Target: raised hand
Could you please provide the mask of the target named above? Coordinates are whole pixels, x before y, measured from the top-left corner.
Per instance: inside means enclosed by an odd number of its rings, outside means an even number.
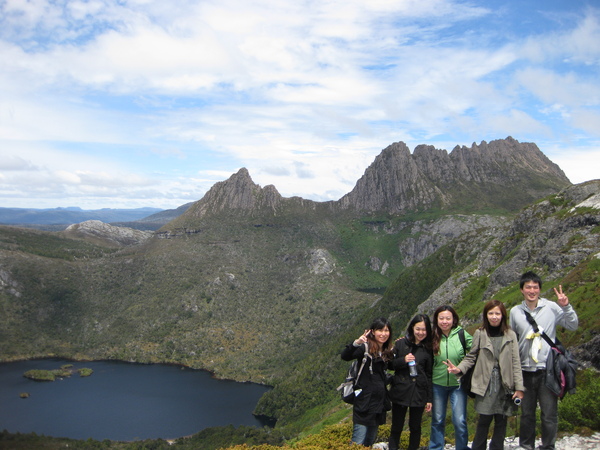
[[[559,285],[559,289],[558,291],[555,287],[554,290],[557,297],[557,302],[561,307],[565,307],[569,304],[569,300],[566,294],[563,293],[562,289],[562,285]]]
[[[355,340],[355,344],[358,346],[362,345],[367,342],[368,342],[368,337],[371,333],[371,330],[365,330],[365,331],[360,337]]]
[[[448,368],[448,372],[456,375],[461,373],[461,370],[457,367],[448,359],[447,361],[442,361],[442,363],[446,365]]]

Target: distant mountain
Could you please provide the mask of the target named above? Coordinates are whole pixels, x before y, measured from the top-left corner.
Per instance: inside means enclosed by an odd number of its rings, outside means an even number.
[[[0,207],[0,224],[30,226],[41,226],[48,225],[61,226],[58,228],[64,228],[68,225],[82,222],[90,220],[98,220],[107,223],[137,221],[159,212],[163,210],[156,208],[147,207],[134,209],[112,209],[84,210],[77,207],[45,209],[19,208],[4,208]]]
[[[355,217],[365,214],[401,214],[409,212],[442,211],[447,213],[500,212],[514,213],[535,200],[572,185],[560,167],[549,160],[534,143],[520,143],[511,137],[468,147],[455,147],[451,153],[425,145],[417,146],[412,155],[404,142],[394,143],[383,150],[358,181],[352,191],[335,202],[316,202],[298,197],[283,198],[273,185],[262,187],[253,182],[247,169],[243,168],[226,180],[215,184],[202,199],[190,205],[183,214],[162,228],[167,229],[197,227],[204,217],[233,213],[255,218],[295,212],[300,215],[342,213]]]
[[[184,213],[194,202],[189,202],[175,209],[171,209],[165,210],[160,211],[138,220],[138,222],[143,223],[150,224],[154,223],[158,224],[163,225]]]

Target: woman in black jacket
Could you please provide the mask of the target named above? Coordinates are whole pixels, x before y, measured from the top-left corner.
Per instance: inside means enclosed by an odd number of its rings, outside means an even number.
[[[433,365],[432,342],[432,330],[429,316],[420,313],[412,319],[407,329],[406,336],[397,340],[394,347],[394,358],[389,364],[389,368],[395,371],[390,390],[390,397],[392,401],[392,423],[389,441],[389,450],[395,450],[399,449],[400,436],[402,431],[407,410],[409,411],[409,430],[410,434],[408,450],[415,450],[420,447],[422,418],[424,411],[431,412],[432,402],[432,375]]]
[[[384,318],[377,318],[363,334],[352,343],[347,345],[341,353],[342,360],[350,361],[356,359],[362,361],[365,351],[365,347],[368,348],[365,365],[355,386],[355,392],[360,391],[356,396],[353,406],[353,425],[352,442],[369,447],[373,444],[376,438],[379,425],[384,424],[389,403],[386,382],[387,376],[386,372],[388,363],[392,356],[392,330],[390,322]]]

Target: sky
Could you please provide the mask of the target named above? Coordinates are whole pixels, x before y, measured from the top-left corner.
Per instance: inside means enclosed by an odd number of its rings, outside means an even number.
[[[200,199],[216,183],[227,179],[244,166],[259,186],[274,185],[283,197],[297,196],[317,201],[337,200],[349,192],[381,151],[394,142],[405,142],[412,152],[419,143],[450,151],[454,148],[511,136],[521,142],[533,142],[576,183],[600,178],[600,1],[558,0],[111,0],[0,0],[0,207],[38,208],[79,207],[85,209],[154,207],[168,210]]]

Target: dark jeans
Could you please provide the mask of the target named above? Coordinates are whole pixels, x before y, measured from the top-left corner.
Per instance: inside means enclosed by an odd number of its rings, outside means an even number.
[[[403,427],[407,410],[409,411],[409,443],[408,450],[415,450],[420,447],[421,433],[421,426],[424,407],[410,407],[393,404],[392,407],[392,422],[389,443],[389,450],[398,450],[399,447],[400,437]]]
[[[486,450],[488,433],[492,420],[495,422],[494,429],[491,441],[490,440],[489,450],[503,450],[507,424],[507,416],[502,414],[486,415],[480,414],[478,421],[474,439],[471,448],[473,450]]]
[[[536,430],[536,411],[537,403],[539,402],[541,413],[542,444],[539,448],[543,450],[553,450],[555,446],[556,437],[558,425],[558,415],[557,411],[558,399],[545,385],[546,370],[539,370],[535,372],[523,372],[523,377],[525,389],[523,400],[521,404],[522,413],[520,431],[520,438],[519,442],[520,446],[526,449],[533,450],[535,446]]]

